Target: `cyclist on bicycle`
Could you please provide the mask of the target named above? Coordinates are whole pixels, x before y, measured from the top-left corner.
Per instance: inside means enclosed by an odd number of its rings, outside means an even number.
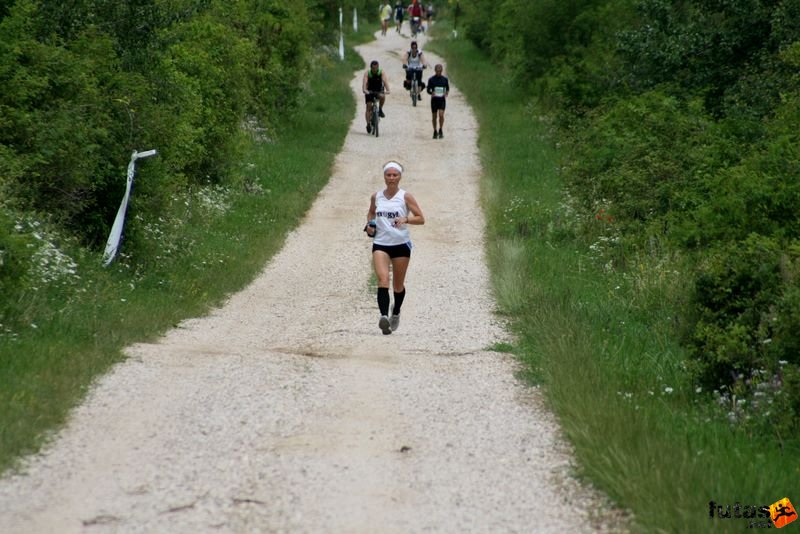
[[[423,9],[417,0],[412,0],[412,4],[408,8],[409,17],[410,25],[412,36],[415,36],[419,30],[421,25],[423,13]]]
[[[379,117],[385,117],[383,110],[386,94],[389,94],[389,85],[385,73],[380,67],[378,60],[374,60],[370,63],[370,67],[364,74],[362,85],[362,90],[365,95],[366,111],[365,110],[366,126],[367,132],[371,134],[372,128],[370,118],[370,114],[376,100],[379,102]]]
[[[415,77],[418,82],[418,100],[426,85],[422,81],[422,70],[427,67],[427,62],[423,53],[419,48],[416,41],[412,41],[409,50],[405,52],[403,59],[403,67],[406,71],[406,79],[404,82],[404,86],[407,90],[411,90],[411,82]]]

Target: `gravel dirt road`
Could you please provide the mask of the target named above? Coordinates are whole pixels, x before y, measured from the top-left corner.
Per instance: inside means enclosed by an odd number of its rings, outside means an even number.
[[[494,315],[483,251],[483,221],[478,202],[477,123],[453,80],[443,140],[431,140],[429,99],[414,108],[402,86],[400,55],[410,41],[392,32],[359,50],[366,60],[377,58],[388,73],[392,89],[379,139],[366,134],[359,71],[351,82],[359,107],[328,184],[302,223],[253,283],[207,317],[186,321],[156,343],[129,347],[129,358],[99,380],[63,430],[43,453],[29,459],[21,472],[0,480],[0,532],[7,534],[58,533],[339,532],[575,532],[619,529],[607,519],[601,499],[570,477],[571,458],[552,416],[544,409],[539,393],[516,380],[514,358],[489,350],[508,336]],[[371,273],[369,242],[362,232],[370,194],[383,186],[381,164],[394,157],[407,167],[401,185],[416,196],[427,218],[427,225],[411,227],[414,244],[401,327],[390,336],[381,335]],[[430,53],[431,64],[442,60]]]

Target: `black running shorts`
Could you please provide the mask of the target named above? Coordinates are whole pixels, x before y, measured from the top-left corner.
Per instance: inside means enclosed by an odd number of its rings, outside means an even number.
[[[434,113],[438,110],[445,110],[446,106],[446,98],[442,97],[432,97],[430,100],[431,111]]]
[[[398,245],[387,245],[373,244],[372,251],[381,251],[387,253],[392,259],[400,257],[410,257],[411,253],[411,248],[409,243]]]

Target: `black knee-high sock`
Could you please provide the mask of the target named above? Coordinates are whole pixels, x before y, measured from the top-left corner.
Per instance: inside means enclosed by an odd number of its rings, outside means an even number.
[[[388,315],[390,301],[389,290],[388,288],[378,287],[377,292],[377,300],[381,316],[382,315]]]
[[[400,311],[406,292],[405,288],[399,293],[394,291],[394,296],[393,315],[399,315]]]

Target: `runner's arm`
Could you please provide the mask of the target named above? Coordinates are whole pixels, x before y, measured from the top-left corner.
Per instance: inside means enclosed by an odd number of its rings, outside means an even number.
[[[374,236],[375,232],[375,228],[369,228],[369,223],[376,218],[376,193],[373,193],[370,198],[370,206],[367,215],[367,223],[365,229],[370,236]]]
[[[406,224],[422,225],[425,224],[425,218],[419,205],[416,199],[410,193],[406,192],[405,197],[406,204],[408,208],[411,213],[411,216],[406,217]]]
[[[370,198],[370,204],[367,215],[367,223],[372,220],[376,218],[376,210],[377,212],[376,203],[376,193],[373,193]]]

